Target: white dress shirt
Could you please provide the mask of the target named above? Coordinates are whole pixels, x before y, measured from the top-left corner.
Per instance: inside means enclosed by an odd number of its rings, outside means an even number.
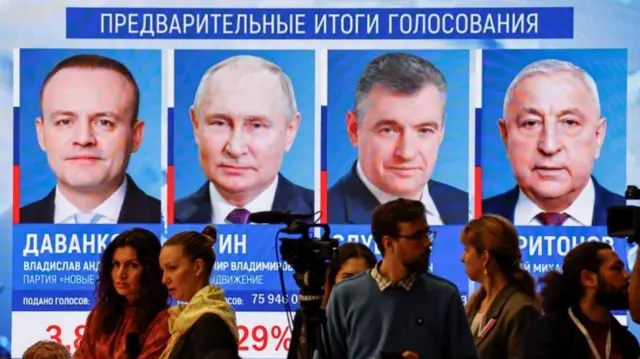
[[[117,224],[118,218],[123,205],[127,188],[127,179],[125,175],[124,180],[120,187],[110,196],[90,213],[100,215],[95,224]],[[55,200],[54,223],[71,224],[77,224],[75,216],[84,212],[77,209],[63,194],[56,185]]]
[[[428,225],[443,225],[443,221],[431,196],[429,191],[428,182],[423,189],[420,200],[426,208],[427,215],[426,216]],[[399,196],[395,196],[385,193],[373,185],[366,177],[358,160],[357,165],[357,174],[360,179],[379,202],[381,204],[383,204],[399,198]]]
[[[239,208],[231,204],[225,199],[220,194],[213,183],[209,182],[210,201],[213,213],[212,218],[212,224],[229,224],[231,223],[226,219],[232,210]],[[263,211],[271,211],[273,204],[278,183],[278,176],[276,176],[272,183],[259,195],[245,206],[243,208],[252,213]]]
[[[591,226],[594,208],[595,196],[595,188],[591,179],[590,179],[587,185],[572,204],[565,210],[561,212],[570,216],[563,224],[563,226]],[[515,225],[539,226],[543,224],[535,216],[544,211],[539,207],[520,189],[515,209],[514,220]]]

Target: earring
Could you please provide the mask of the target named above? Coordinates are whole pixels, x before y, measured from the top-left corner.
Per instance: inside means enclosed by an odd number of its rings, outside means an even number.
[[[488,274],[486,267],[484,270],[484,275],[487,276]]]

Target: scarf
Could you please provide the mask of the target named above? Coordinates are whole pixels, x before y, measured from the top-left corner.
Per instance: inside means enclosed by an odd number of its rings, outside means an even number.
[[[235,312],[225,299],[224,292],[221,288],[214,285],[208,285],[196,293],[188,304],[179,304],[173,307],[168,310],[169,317],[168,322],[169,331],[171,335],[168,341],[167,345],[160,358],[165,359],[169,358],[172,351],[179,338],[188,331],[195,322],[204,314],[214,314],[219,316],[228,326],[237,343],[239,338],[237,328]]]

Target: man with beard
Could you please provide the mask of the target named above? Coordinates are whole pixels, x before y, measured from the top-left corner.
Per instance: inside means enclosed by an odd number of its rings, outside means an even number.
[[[355,359],[384,358],[386,354],[419,359],[440,358],[465,359],[478,357],[457,287],[444,279],[427,273],[431,248],[436,232],[430,229],[426,219],[426,210],[423,202],[399,198],[376,207],[371,218],[371,232],[383,259],[371,269],[341,282],[332,291],[327,308],[328,337],[323,341],[329,348],[328,359]]]
[[[611,315],[610,311],[629,309],[628,291],[630,274],[626,270],[623,262],[608,244],[600,242],[586,242],[577,246],[568,253],[564,260],[561,273],[554,271],[547,274],[541,280],[545,285],[541,292],[543,308],[545,315],[532,324],[524,336],[522,357],[526,359],[551,358],[593,358],[597,359],[636,358],[640,357],[640,349],[637,339]]]

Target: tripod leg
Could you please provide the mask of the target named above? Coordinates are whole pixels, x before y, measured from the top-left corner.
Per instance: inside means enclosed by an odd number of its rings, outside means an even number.
[[[291,344],[288,352],[287,359],[306,359],[304,358],[299,358],[299,354],[300,352],[304,353],[304,350],[300,351],[300,341],[302,333],[303,323],[303,316],[301,312],[297,311],[294,317],[292,337],[291,340]]]
[[[320,332],[321,333],[320,338],[319,347],[321,351],[325,353],[325,357],[321,357],[321,359],[325,359],[330,358],[331,354],[331,351],[329,342],[328,338],[329,338],[328,328],[326,322],[326,320],[321,320],[319,333]]]

